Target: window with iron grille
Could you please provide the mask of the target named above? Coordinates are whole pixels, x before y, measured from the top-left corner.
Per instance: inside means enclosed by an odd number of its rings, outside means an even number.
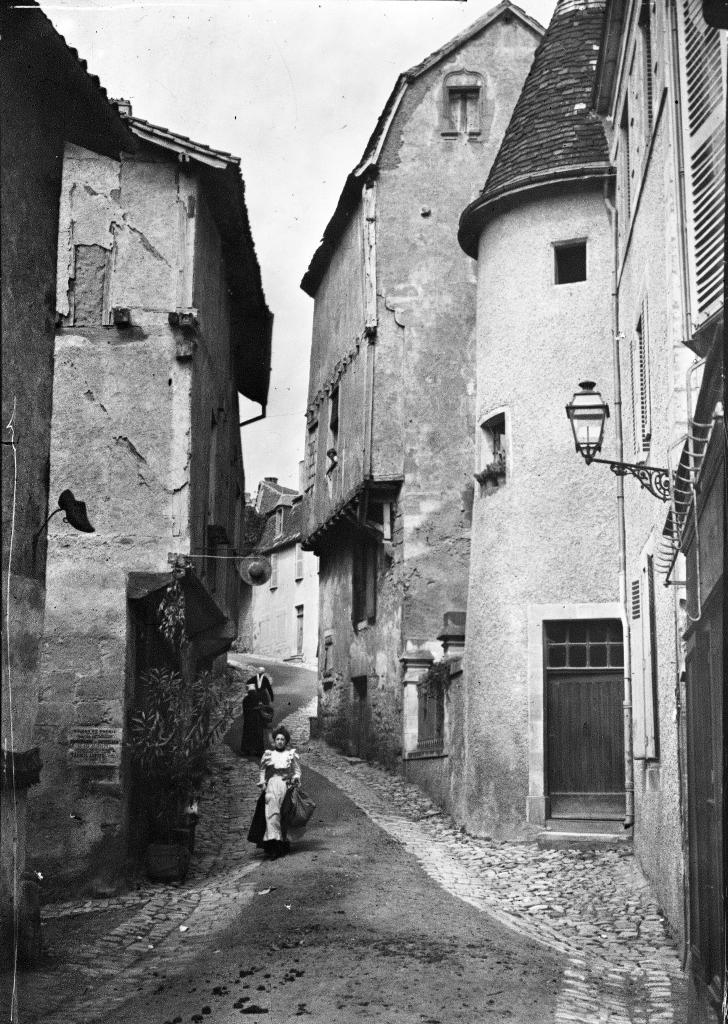
[[[444,685],[440,680],[432,681],[428,679],[418,684],[418,720],[417,753],[442,753],[444,748],[444,725],[445,711],[444,707],[445,695]]]

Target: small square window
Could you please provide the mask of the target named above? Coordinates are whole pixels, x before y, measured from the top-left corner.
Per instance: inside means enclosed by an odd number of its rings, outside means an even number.
[[[587,277],[586,254],[586,241],[580,241],[556,245],[554,249],[555,255],[555,276],[554,280],[556,285],[585,281]]]

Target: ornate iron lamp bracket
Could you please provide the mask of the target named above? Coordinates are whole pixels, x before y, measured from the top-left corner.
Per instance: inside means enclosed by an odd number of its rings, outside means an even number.
[[[616,476],[623,476],[632,475],[637,479],[641,487],[647,490],[655,497],[666,502],[670,500],[671,494],[671,477],[668,469],[638,464],[631,464],[596,458],[589,461],[606,464]]]

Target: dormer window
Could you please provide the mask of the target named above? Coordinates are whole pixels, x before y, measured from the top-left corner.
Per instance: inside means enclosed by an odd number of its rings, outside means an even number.
[[[482,77],[476,73],[463,71],[450,74],[446,77],[443,88],[443,116],[442,135],[453,137],[459,136],[476,137],[481,134],[482,110]]]

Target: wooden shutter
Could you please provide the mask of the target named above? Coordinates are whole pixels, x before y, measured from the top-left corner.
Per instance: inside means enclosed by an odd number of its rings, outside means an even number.
[[[683,36],[681,77],[684,98],[688,188],[687,203],[691,237],[695,321],[700,322],[718,309],[722,303],[725,206],[724,195],[725,171],[725,102],[726,40],[717,29],[707,25],[703,17],[701,0],[683,0],[681,7]]]
[[[641,316],[638,322],[637,334],[639,379],[640,438],[640,446],[643,453],[649,453],[652,433],[651,418],[650,371],[649,340],[648,307],[646,295],[643,300]]]
[[[637,401],[636,397],[639,379],[639,372],[636,339],[631,337],[628,344],[628,379],[629,401],[629,413],[633,455],[641,455],[640,430],[637,412]]]
[[[297,543],[295,550],[295,579],[299,580],[303,578],[303,550],[301,544]]]
[[[643,572],[645,583],[645,600],[644,605],[646,613],[643,619],[643,633],[645,637],[643,652],[645,687],[645,735],[646,757],[655,759],[659,758],[658,698],[656,616],[654,580],[655,575],[653,555],[647,555]]]
[[[635,759],[645,759],[646,753],[644,715],[644,703],[642,698],[643,684],[642,655],[641,582],[638,577],[631,583],[631,621],[632,707],[633,755]]]

